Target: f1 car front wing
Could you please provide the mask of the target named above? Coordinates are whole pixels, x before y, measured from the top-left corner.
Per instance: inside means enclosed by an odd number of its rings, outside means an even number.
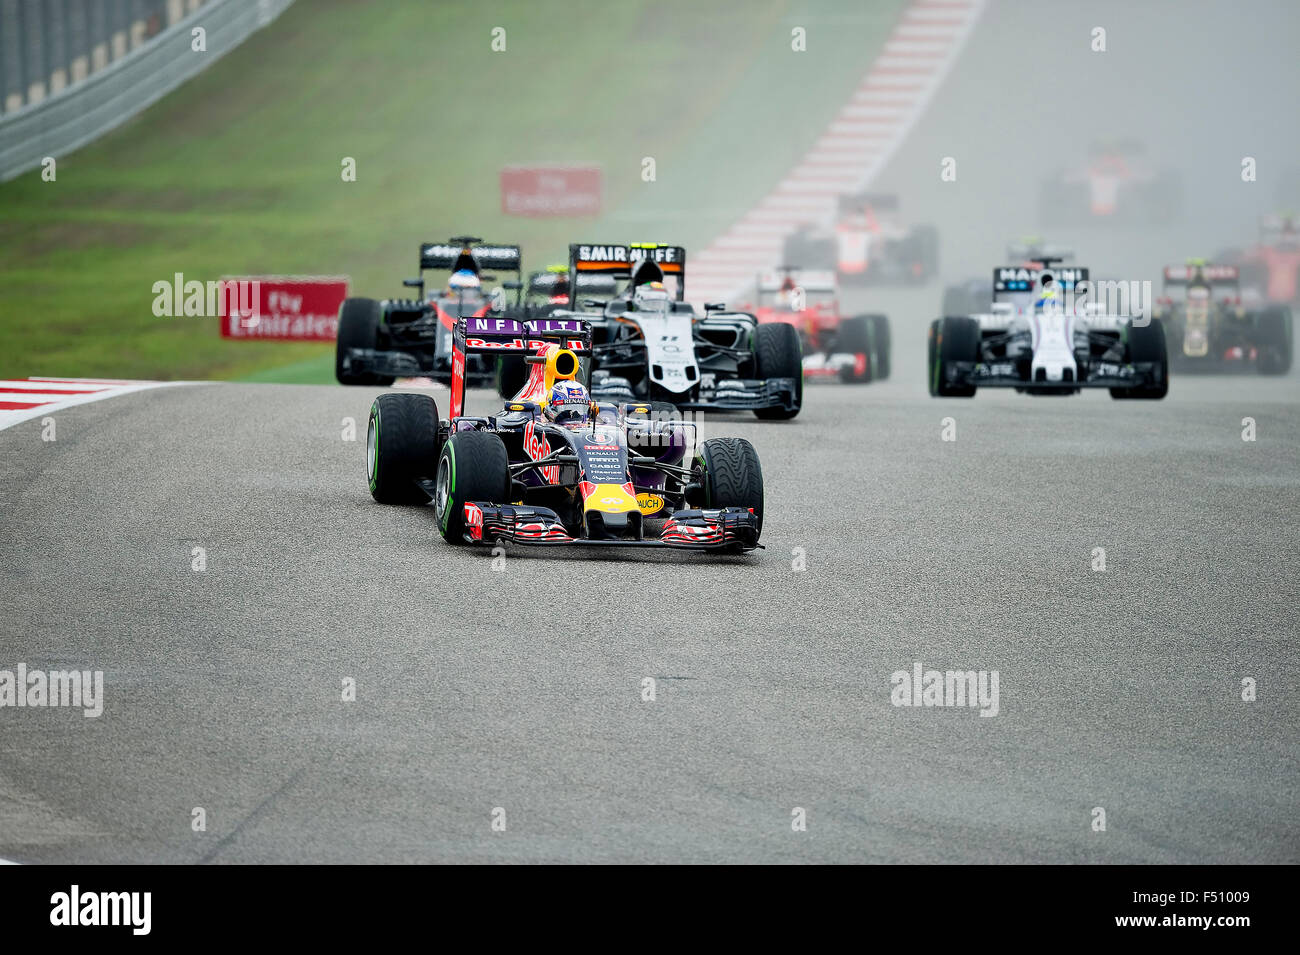
[[[1158,384],[1163,381],[1163,371],[1157,362],[1144,362],[1124,364],[1112,362],[1092,362],[1077,379],[1069,378],[1062,380],[1032,380],[1021,372],[1015,361],[1000,362],[946,362],[947,384],[982,387],[1026,387],[1036,389],[1052,389],[1073,390],[1081,388],[1132,388]]]
[[[542,507],[471,502],[465,505],[465,542],[476,544],[492,544],[503,542],[531,545],[607,546],[746,551],[759,548],[757,518],[751,510],[733,507],[717,509],[677,511],[664,521],[658,538],[590,538],[573,536],[552,509]]]
[[[725,379],[700,385],[697,398],[672,402],[679,408],[685,410],[748,410],[779,407],[794,411],[799,407],[795,378],[770,378],[766,379]],[[613,403],[643,400],[635,394],[627,379],[610,376],[592,385],[592,397],[599,402]]]

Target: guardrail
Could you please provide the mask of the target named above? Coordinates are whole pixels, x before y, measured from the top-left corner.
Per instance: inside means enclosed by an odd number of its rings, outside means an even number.
[[[0,116],[0,182],[39,166],[45,157],[61,157],[116,128],[207,67],[282,13],[294,0],[210,0],[193,13],[169,27],[148,42],[81,81],[20,110]],[[205,52],[192,50],[194,28],[205,30]]]

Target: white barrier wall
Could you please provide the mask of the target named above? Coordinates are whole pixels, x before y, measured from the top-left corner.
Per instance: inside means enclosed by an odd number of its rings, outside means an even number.
[[[128,24],[111,49],[90,50],[86,64],[75,61],[52,71],[51,87],[27,91],[26,105],[0,115],[0,182],[39,166],[46,156],[59,158],[90,142],[134,116],[221,57],[284,11],[294,0],[207,0],[202,4],[189,0],[181,7],[179,0],[167,5],[168,25],[152,38],[143,38],[144,23]],[[193,29],[200,27],[205,31],[205,53],[193,50]],[[0,49],[14,37],[0,35]],[[14,0],[0,0],[8,7]]]

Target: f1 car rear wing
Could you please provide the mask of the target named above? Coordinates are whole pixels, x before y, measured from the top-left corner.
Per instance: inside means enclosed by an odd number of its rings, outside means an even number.
[[[838,207],[841,214],[858,212],[867,207],[880,211],[896,212],[900,206],[900,201],[897,194],[889,193],[859,193],[842,195],[838,198]]]
[[[469,236],[454,236],[445,243],[422,243],[420,249],[418,278],[404,280],[405,287],[418,288],[420,299],[424,297],[425,282],[423,275],[426,270],[445,270],[453,272],[467,270],[480,277],[484,268],[492,268],[521,274],[521,248],[516,245],[477,245],[482,239]],[[519,290],[518,297],[522,302],[522,284],[517,279],[512,287]]]
[[[560,272],[549,271],[530,274],[528,285],[528,293],[538,295],[568,295],[568,270]],[[615,276],[602,274],[582,273],[578,275],[576,289],[579,294],[614,295],[617,291],[617,282]]]
[[[607,275],[616,278],[628,278],[635,284],[651,281],[663,281],[668,275],[677,276],[676,297],[678,301],[685,301],[686,253],[684,248],[654,243],[634,243],[622,245],[571,244],[569,256],[570,287],[578,287],[578,275]]]
[[[457,236],[444,243],[422,243],[420,250],[420,270],[469,270],[477,274],[488,268],[516,272],[521,272],[521,248],[516,245],[480,245],[481,239],[465,236]]]
[[[465,355],[473,353],[526,356],[552,342],[578,355],[590,354],[592,342],[592,328],[589,322],[576,318],[550,317],[522,322],[514,319],[489,315],[485,317],[460,317],[453,328],[450,417],[454,419],[463,413],[465,384],[464,379]]]
[[[1165,266],[1164,271],[1164,283],[1166,287],[1177,286],[1185,286],[1193,283],[1197,278],[1198,273],[1201,280],[1212,286],[1218,285],[1235,286],[1239,280],[1239,269],[1234,265],[1200,265],[1190,264],[1178,266]]]
[[[1072,260],[1075,254],[1072,248],[1057,244],[1045,243],[1036,239],[1026,239],[1019,241],[1008,242],[1006,249],[1006,256],[1008,260],[1028,261],[1047,261],[1060,262]]]
[[[1071,290],[1079,283],[1088,281],[1089,269],[1075,266],[1058,267],[1048,260],[1043,268],[1033,268],[1022,266],[1010,266],[993,269],[993,284],[994,302],[1000,301],[1000,295],[1021,295],[1034,292],[1039,288],[1043,277],[1048,275],[1064,290]]]
[[[834,292],[836,288],[834,271],[825,270],[807,270],[789,267],[762,271],[757,277],[757,290],[760,295],[778,292],[786,288],[787,278],[795,285],[809,292]]]

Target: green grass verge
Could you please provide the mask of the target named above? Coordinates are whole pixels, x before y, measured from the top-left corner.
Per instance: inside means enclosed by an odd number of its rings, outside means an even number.
[[[484,4],[398,0],[363,5],[352,0],[300,0],[281,19],[142,115],[86,149],[59,159],[56,183],[32,173],[0,186],[0,336],[0,378],[35,374],[173,378],[233,377],[288,382],[332,381],[332,346],[222,341],[214,319],[155,318],[151,285],[178,272],[202,281],[228,274],[349,274],[356,294],[395,295],[414,269],[416,245],[463,231],[524,246],[526,268],[563,260],[569,240],[670,241],[697,247],[725,228],[779,179],[840,107],[897,17],[903,0],[880,0],[849,16],[834,1],[716,0],[706,5],[679,0],[543,3],[513,0]],[[497,176],[503,163],[593,160],[604,167],[606,215],[598,219],[523,219],[501,215]],[[789,49],[794,26],[807,29],[808,52]],[[342,182],[342,157],[356,159],[358,181]],[[507,51],[491,52],[491,30],[506,28]],[[657,161],[657,181],[641,181],[642,157]]]

